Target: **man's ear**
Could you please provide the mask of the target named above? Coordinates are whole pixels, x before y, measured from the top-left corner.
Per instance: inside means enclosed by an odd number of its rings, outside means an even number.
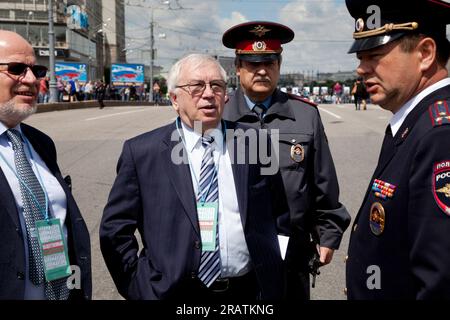
[[[172,106],[175,110],[176,111],[178,112],[179,108],[177,100],[177,95],[173,93],[171,93],[169,94],[172,105]]]
[[[432,38],[428,37],[426,37],[419,42],[416,48],[420,61],[420,70],[423,72],[428,71],[436,61],[436,49],[437,51],[436,43]]]
[[[229,100],[229,98],[228,94],[225,94],[225,102],[226,104]]]

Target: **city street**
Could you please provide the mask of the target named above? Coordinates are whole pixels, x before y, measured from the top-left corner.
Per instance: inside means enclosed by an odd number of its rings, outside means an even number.
[[[59,164],[64,176],[70,174],[72,178],[73,192],[90,231],[92,247],[93,291],[93,299],[121,299],[111,279],[100,252],[98,234],[100,220],[107,197],[115,177],[115,169],[124,140],[174,121],[176,115],[171,107],[108,107],[104,109],[85,109],[35,114],[25,122],[38,128],[50,135],[55,141],[57,147]],[[353,105],[335,105],[327,104],[319,107],[337,170],[341,192],[341,202],[346,206],[353,217],[355,216],[376,164],[385,128],[391,115],[377,106],[369,105],[368,111],[355,111]],[[345,259],[349,235],[348,229],[341,245],[341,249],[336,252],[332,264],[323,268],[312,293],[314,299],[345,299],[344,292]]]

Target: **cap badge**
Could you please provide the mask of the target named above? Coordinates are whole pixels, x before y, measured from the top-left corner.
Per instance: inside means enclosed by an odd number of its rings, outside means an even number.
[[[364,27],[364,20],[361,18],[360,18],[356,20],[355,27],[357,32],[359,32],[363,31]]]
[[[254,27],[254,29],[250,31],[259,37],[263,37],[267,32],[271,31],[270,29],[266,29],[264,26],[260,25]]]
[[[255,41],[252,46],[252,49],[255,51],[265,51],[266,47],[267,47],[265,42],[263,41]]]
[[[371,205],[370,212],[369,223],[372,233],[378,236],[382,234],[385,228],[385,211],[383,206],[378,202],[376,202]]]
[[[304,149],[302,145],[298,144],[294,145],[292,145],[290,153],[291,159],[298,163],[302,162],[304,159]]]

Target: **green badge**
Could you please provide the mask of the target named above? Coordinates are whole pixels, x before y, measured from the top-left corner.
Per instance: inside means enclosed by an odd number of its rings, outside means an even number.
[[[217,222],[218,208],[218,202],[207,202],[202,204],[200,203],[197,204],[198,220],[199,220],[200,232],[202,244],[202,251],[215,251],[216,243]]]
[[[47,281],[50,281],[70,276],[71,272],[67,251],[68,253],[67,246],[65,242],[65,238],[61,227],[59,218],[46,220],[36,221],[36,226],[40,248],[42,253],[44,265],[44,270]]]

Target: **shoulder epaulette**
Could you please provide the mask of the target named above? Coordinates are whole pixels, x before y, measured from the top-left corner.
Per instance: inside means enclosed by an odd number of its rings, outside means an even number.
[[[450,112],[449,108],[450,100],[444,101],[443,99],[432,104],[429,108],[429,113],[433,127],[444,125],[446,124],[450,124]]]
[[[294,94],[288,93],[287,93],[290,98],[293,99],[301,101],[306,103],[314,107],[317,107],[318,105],[316,103],[312,102],[309,100],[300,96]]]

